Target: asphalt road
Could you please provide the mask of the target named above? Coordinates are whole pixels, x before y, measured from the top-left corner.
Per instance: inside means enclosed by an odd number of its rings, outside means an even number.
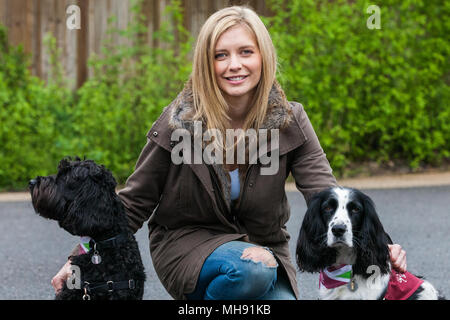
[[[20,201],[18,202],[0,202],[0,299],[53,299],[54,293],[50,283],[51,279],[65,262],[68,255],[78,240],[60,228],[55,221],[46,220],[34,214],[31,203]],[[423,275],[448,297],[450,297],[450,278],[448,274],[450,267],[450,218],[450,186],[435,187],[379,190],[364,190],[375,201],[382,223],[395,242],[401,244],[407,253],[408,270],[413,273]],[[147,274],[147,279],[144,299],[171,300],[157,277],[152,265],[148,247],[148,231],[146,225],[136,234]],[[306,207],[303,197],[297,192],[289,192],[288,197],[291,207],[291,217],[287,226],[291,236],[290,249],[293,257],[299,229]],[[318,274],[299,274],[298,280],[301,299],[317,299]]]

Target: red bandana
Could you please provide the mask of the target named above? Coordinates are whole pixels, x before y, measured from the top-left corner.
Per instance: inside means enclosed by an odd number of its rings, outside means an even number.
[[[388,286],[387,291],[384,298],[387,300],[405,300],[409,298],[419,287],[424,281],[420,279],[408,272],[402,273],[392,270]]]

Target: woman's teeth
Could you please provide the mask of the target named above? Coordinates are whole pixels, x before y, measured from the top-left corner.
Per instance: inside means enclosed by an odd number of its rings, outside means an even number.
[[[242,76],[238,77],[231,77],[225,78],[228,80],[234,81],[238,81],[242,80],[247,76]]]

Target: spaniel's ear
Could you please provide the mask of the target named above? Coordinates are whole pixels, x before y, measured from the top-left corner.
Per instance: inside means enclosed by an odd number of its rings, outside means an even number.
[[[372,265],[375,265],[379,267],[382,274],[390,273],[389,264],[389,255],[388,244],[390,243],[390,239],[383,227],[376,211],[373,201],[365,194],[361,193],[364,209],[360,232],[359,247],[356,264],[358,267],[354,269],[355,274],[359,274],[368,277],[372,274],[367,273],[367,268]]]
[[[296,250],[296,262],[300,270],[300,271],[313,272],[318,272],[324,268],[334,263],[336,257],[336,253],[335,249],[327,247],[326,242],[327,227],[321,217],[321,197],[315,196],[310,202],[299,233]]]

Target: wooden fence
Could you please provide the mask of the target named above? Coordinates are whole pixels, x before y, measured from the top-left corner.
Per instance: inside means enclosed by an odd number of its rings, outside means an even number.
[[[128,0],[0,0],[0,24],[7,27],[9,43],[13,45],[22,44],[25,51],[31,55],[31,73],[47,80],[50,67],[48,53],[43,42],[45,34],[50,33],[55,37],[57,46],[61,51],[61,63],[64,69],[66,77],[71,80],[73,87],[79,87],[89,76],[90,71],[87,65],[88,58],[93,53],[99,53],[102,43],[107,34],[107,22],[109,17],[116,16],[113,28],[124,29],[132,17],[131,7],[132,3]],[[219,9],[236,4],[247,4],[260,14],[265,15],[269,14],[266,2],[262,0],[182,0],[182,5],[184,13],[184,24],[194,37],[198,34],[200,28],[209,15]],[[143,13],[145,17],[147,32],[147,41],[150,46],[155,45],[151,36],[153,31],[157,30],[161,22],[163,10],[171,0],[143,0]],[[65,13],[69,5],[77,5],[80,9],[80,29],[69,29],[66,24],[72,13]],[[117,37],[113,41],[127,41],[127,39]]]

